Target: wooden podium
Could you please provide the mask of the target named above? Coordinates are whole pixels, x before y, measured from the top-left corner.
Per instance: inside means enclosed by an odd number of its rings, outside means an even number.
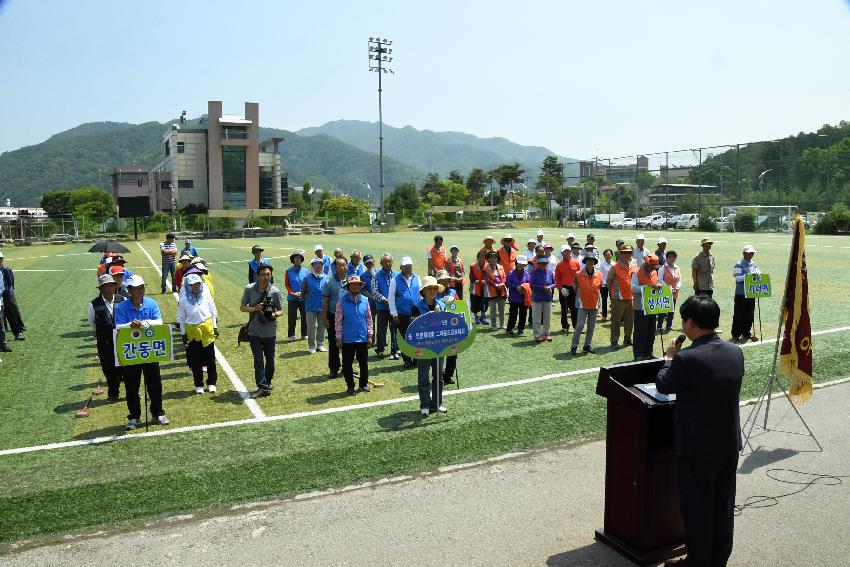
[[[604,367],[600,369],[596,393],[607,399],[607,426],[604,527],[596,531],[595,537],[639,565],[649,565],[684,554],[684,528],[680,511],[675,457],[673,453],[673,411],[675,402],[659,402],[633,385],[653,382],[663,362],[659,359]]]

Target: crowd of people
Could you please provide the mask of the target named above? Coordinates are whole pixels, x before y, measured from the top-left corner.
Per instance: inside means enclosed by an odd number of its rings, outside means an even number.
[[[633,360],[652,359],[656,335],[672,331],[673,313],[658,315],[643,312],[642,289],[670,286],[675,308],[684,283],[677,252],[668,248],[665,237],[658,238],[656,251],[649,251],[644,234],[636,234],[634,245],[618,238],[613,248],[598,249],[594,233],[587,234],[583,244],[570,232],[557,250],[540,229],[522,251],[510,233],[498,240],[487,235],[468,267],[457,244],[447,247],[439,234],[425,252],[422,277],[415,272],[413,256],[400,257],[397,270],[391,253],[374,256],[355,249],[348,255],[339,247],[329,257],[318,243],[308,261],[306,250],[293,250],[278,288],[274,279],[274,268],[260,245],[254,245],[239,308],[249,319],[239,335],[248,340],[254,361],[255,399],[272,395],[276,354],[277,320],[287,312],[287,341],[305,340],[308,354],[326,353],[329,380],[343,375],[348,395],[370,392],[368,356],[372,347],[377,356],[401,361],[402,368],[417,368],[421,412],[446,411],[442,398],[442,385],[454,383],[457,356],[430,361],[413,360],[399,349],[398,333],[405,333],[412,320],[428,311],[445,309],[448,302],[467,298],[475,326],[519,337],[530,327],[534,343],[552,342],[552,305],[560,304],[560,333],[571,334],[570,354],[594,354],[593,339],[599,323],[608,324],[610,349],[631,347]],[[158,303],[145,295],[145,282],[126,268],[126,260],[119,254],[105,254],[98,269],[100,294],[89,305],[89,320],[97,338],[98,352],[111,401],[118,399],[120,382],[125,382],[128,402],[128,430],[140,426],[138,390],[143,373],[155,423],[168,423],[163,410],[158,363],[119,367],[114,364],[112,330],[126,326],[140,328],[162,323]],[[219,335],[213,283],[207,263],[187,239],[179,250],[171,233],[160,246],[162,264],[161,293],[170,291],[178,296],[177,322],[197,395],[216,391],[215,341]],[[744,279],[748,273],[759,273],[752,246],[746,246],[731,273],[736,282],[732,340],[758,340],[752,333],[755,300],[744,297]],[[711,252],[712,240],[704,237],[690,265],[694,295],[713,295],[715,259]]]

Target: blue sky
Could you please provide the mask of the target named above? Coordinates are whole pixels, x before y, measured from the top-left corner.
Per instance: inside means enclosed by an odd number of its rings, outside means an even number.
[[[135,2],[0,0],[0,104],[4,124],[0,131],[0,152],[36,143],[60,131],[90,121],[165,121],[185,110],[193,117],[205,112],[207,99],[224,100],[224,112],[241,112],[243,100],[259,102],[262,124],[291,130],[339,119],[377,120],[376,74],[367,72],[367,38],[379,34],[394,40],[394,73],[384,82],[384,119],[389,125],[464,132],[484,137],[502,136],[519,143],[544,146],[570,157],[613,156],[774,138],[850,118],[850,4],[849,0],[775,1],[512,1],[348,2],[158,1]]]

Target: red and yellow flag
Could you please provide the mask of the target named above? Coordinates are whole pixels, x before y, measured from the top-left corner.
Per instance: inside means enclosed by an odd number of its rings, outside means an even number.
[[[793,232],[790,260],[786,282],[783,313],[784,329],[780,353],[780,368],[790,379],[789,395],[796,401],[805,401],[812,397],[813,389],[813,362],[808,290],[808,283],[805,250],[805,227],[799,214],[791,224]]]

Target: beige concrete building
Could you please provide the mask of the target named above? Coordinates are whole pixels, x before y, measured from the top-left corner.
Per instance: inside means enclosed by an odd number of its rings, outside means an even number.
[[[282,137],[259,142],[259,103],[246,102],[242,114],[223,114],[222,101],[209,101],[207,117],[201,121],[201,128],[184,128],[174,123],[162,137],[163,159],[154,166],[131,166],[135,175],[129,176],[130,166],[116,166],[113,170],[113,194],[119,202],[122,197],[149,195],[152,211],[186,207],[190,204],[204,206],[211,210],[232,209],[280,208],[287,197],[287,180],[280,163],[280,145]]]

